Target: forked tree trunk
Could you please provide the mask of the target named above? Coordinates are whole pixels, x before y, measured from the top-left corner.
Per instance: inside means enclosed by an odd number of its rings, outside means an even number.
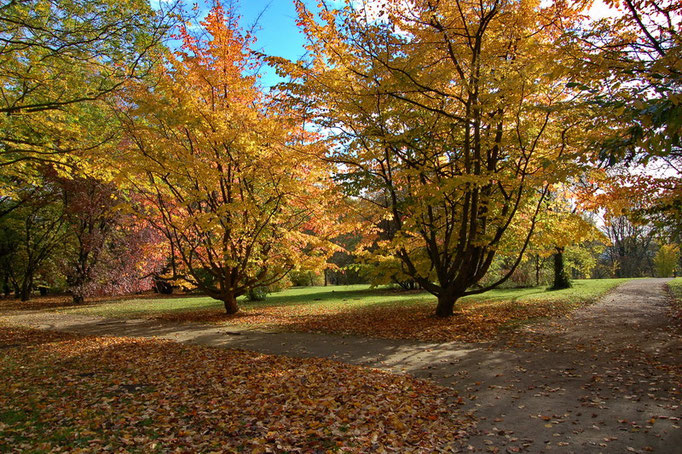
[[[225,310],[228,315],[238,313],[239,309],[235,293],[227,293],[223,299]]]
[[[459,296],[452,293],[446,292],[442,292],[438,297],[438,301],[435,316],[443,318],[451,317],[454,313],[454,306],[459,297]]]
[[[554,261],[554,283],[550,290],[557,290],[570,288],[571,284],[567,274],[564,267],[564,260],[563,256],[564,248],[560,247],[556,247],[556,252],[553,257]]]

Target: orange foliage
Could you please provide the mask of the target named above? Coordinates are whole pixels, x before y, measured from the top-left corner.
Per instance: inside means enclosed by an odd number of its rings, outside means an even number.
[[[341,449],[345,452],[370,452],[379,446],[396,451],[432,452],[451,446],[454,451],[468,424],[457,412],[458,397],[455,392],[425,381],[320,359],[291,358],[133,338],[91,337],[0,327],[0,374],[13,379],[0,381],[0,407],[3,415],[22,415],[0,421],[0,450],[95,452],[247,452],[256,453],[294,451],[319,452]]]

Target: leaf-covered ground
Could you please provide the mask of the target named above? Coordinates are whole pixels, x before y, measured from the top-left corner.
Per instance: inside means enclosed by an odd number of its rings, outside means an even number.
[[[493,298],[489,300],[469,299],[459,304],[455,316],[448,319],[433,317],[434,305],[431,301],[402,302],[393,304],[355,305],[319,305],[303,304],[274,306],[248,307],[239,314],[227,317],[221,309],[164,313],[154,318],[169,321],[188,321],[215,322],[291,331],[344,334],[394,339],[411,339],[425,341],[464,341],[473,342],[490,340],[496,337],[500,330],[543,317],[555,317],[565,315],[578,308],[594,301],[615,285],[610,283],[590,292],[569,290],[559,294],[544,292],[508,298]]]
[[[135,338],[89,337],[0,326],[0,413],[0,451],[5,452],[309,452],[366,452],[370,451],[429,452],[456,450],[470,420],[458,414],[457,407],[461,402],[454,391],[417,379],[319,359],[298,359],[240,351],[183,345],[170,342]]]
[[[496,336],[500,329],[540,317],[558,316],[566,314],[580,305],[566,302],[535,302],[531,303],[481,303],[461,308],[454,317],[447,319],[434,318],[432,304],[419,304],[410,306],[398,305],[391,307],[370,307],[341,310],[337,308],[311,307],[305,305],[251,309],[232,316],[227,316],[219,310],[186,312],[157,315],[157,319],[175,322],[185,321],[226,323],[245,326],[289,331],[344,334],[394,339],[412,339],[426,341],[486,341]]]
[[[137,318],[152,318],[174,322],[208,322],[287,331],[346,334],[383,338],[431,341],[483,341],[493,339],[502,329],[543,317],[560,316],[596,300],[606,292],[618,285],[624,283],[625,279],[576,281],[571,289],[549,292],[544,288],[501,289],[463,299],[456,307],[457,315],[447,320],[434,318],[435,298],[424,292],[405,292],[380,289],[369,289],[365,286],[295,288],[269,296],[265,302],[241,302],[241,313],[231,316],[226,316],[220,302],[206,298],[143,299],[99,304],[68,310],[77,313],[110,317]]]

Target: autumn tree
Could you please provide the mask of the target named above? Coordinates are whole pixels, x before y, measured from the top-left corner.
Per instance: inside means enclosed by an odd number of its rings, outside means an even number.
[[[334,227],[325,214],[330,199],[328,170],[320,159],[323,149],[312,144],[299,119],[260,89],[254,72],[256,61],[249,48],[251,37],[239,29],[235,10],[216,4],[198,26],[199,35],[184,26],[177,34],[183,45],[157,70],[158,84],[152,89],[141,85],[133,95],[127,116],[128,143],[119,161],[126,164],[126,178],[133,189],[145,197],[145,204],[138,204],[138,213],[153,223],[170,239],[183,266],[201,291],[224,302],[226,313],[238,312],[237,297],[251,289],[276,283],[297,267],[310,267],[323,265],[328,249],[327,238]]]
[[[653,260],[655,253],[655,240],[656,232],[648,225],[643,225],[632,221],[626,216],[612,216],[607,218],[605,229],[611,244],[606,251],[606,258],[615,270],[615,277],[641,277],[653,274]]]
[[[537,233],[532,240],[534,248],[542,255],[551,255],[553,264],[553,282],[550,288],[554,291],[571,287],[570,277],[565,265],[565,253],[569,247],[579,247],[583,244],[597,241],[608,244],[608,239],[602,234],[592,220],[588,218],[583,207],[573,192],[570,184],[555,187],[546,201],[547,205],[539,217],[538,222]]]
[[[31,174],[34,164],[45,165],[72,166],[76,161],[86,166],[93,150],[116,135],[115,118],[110,112],[106,103],[110,96],[125,86],[127,82],[144,76],[153,63],[153,53],[163,39],[172,17],[162,12],[153,11],[146,0],[119,1],[63,0],[8,0],[0,5],[0,167],[4,173]]]
[[[585,53],[583,60],[585,89],[593,93],[595,103],[603,108],[599,114],[603,119],[612,122],[612,133],[603,143],[603,157],[613,163],[625,160],[644,163],[656,158],[670,162],[678,171],[682,158],[682,144],[681,140],[682,116],[679,99],[682,94],[682,73],[679,64],[682,54],[682,42],[680,35],[682,16],[682,5],[676,0],[606,0],[605,4],[615,9],[616,14],[593,23],[579,31]]]
[[[572,24],[575,12],[559,2],[543,6],[537,1],[416,1],[408,3],[397,1],[347,3],[343,9],[334,9],[323,3],[319,18],[298,1],[299,21],[308,39],[309,61],[294,63],[271,59],[300,83],[292,85],[300,101],[327,134],[333,160],[348,181],[354,197],[365,199],[377,222],[389,222],[390,238],[376,242],[376,257],[397,257],[404,274],[438,297],[437,316],[452,316],[455,303],[462,296],[483,292],[507,280],[521,260],[549,185],[566,177],[565,163],[574,157],[573,133],[580,129],[580,117],[572,113],[574,93],[570,68],[565,67],[561,43],[564,29]],[[471,288],[485,276],[508,229],[520,214],[531,219],[509,272],[486,287]]]
[[[31,186],[20,192],[28,199],[15,201],[17,208],[6,215],[0,218],[0,264],[6,285],[11,284],[17,297],[24,301],[30,299],[36,278],[42,266],[54,257],[56,251],[64,245],[67,235],[63,204],[60,194],[51,184],[45,183],[39,186]]]
[[[152,225],[134,216],[127,214],[115,217],[116,222],[111,231],[97,260],[91,267],[89,278],[82,290],[82,297],[109,295],[120,295],[137,293],[151,290],[155,285],[154,276],[162,270],[166,263],[168,252],[167,244],[162,234]],[[74,256],[66,256],[72,261]]]
[[[662,244],[660,247],[654,259],[656,275],[660,277],[668,277],[676,273],[678,264],[680,257],[680,249],[678,245],[670,244]]]
[[[612,8],[612,15],[576,30],[574,34],[580,38],[580,51],[576,52],[576,66],[581,67],[584,75],[581,88],[588,93],[595,108],[594,115],[610,127],[599,141],[603,163],[610,169],[609,189],[614,193],[604,201],[630,205],[626,215],[640,224],[654,222],[659,230],[663,229],[679,243],[682,214],[682,111],[680,101],[682,94],[682,72],[679,67],[682,56],[682,41],[680,35],[682,20],[682,4],[674,0],[608,0],[604,3]],[[635,205],[627,199],[636,199]]]
[[[111,184],[91,179],[75,179],[61,178],[59,184],[62,191],[66,224],[68,233],[62,246],[56,255],[56,260],[60,265],[66,284],[75,304],[83,303],[86,297],[127,294],[149,290],[155,285],[153,277],[162,270],[166,263],[168,253],[166,240],[154,226],[121,209],[120,192],[114,189]]]
[[[638,172],[632,172],[622,166],[595,169],[591,172],[590,183],[585,187],[581,196],[581,204],[594,211],[603,210],[604,224],[603,230],[610,243],[606,250],[604,261],[611,274],[620,277],[635,277],[653,274],[653,258],[656,251],[656,244],[680,244],[682,229],[682,189],[679,176],[666,175],[665,168],[638,168]]]

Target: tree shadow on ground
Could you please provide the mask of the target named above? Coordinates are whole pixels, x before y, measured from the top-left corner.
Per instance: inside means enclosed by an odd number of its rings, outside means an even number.
[[[136,451],[239,451],[256,445],[269,447],[261,452],[289,451],[301,447],[310,452],[324,452],[349,442],[354,452],[370,452],[377,444],[397,450],[405,444],[427,452],[434,446],[457,441],[472,419],[459,414],[460,401],[454,391],[408,377],[321,359],[305,359],[269,355],[238,349],[201,348],[166,341],[128,337],[72,336],[50,345],[54,338],[53,333],[0,327],[0,346],[10,343],[8,356],[0,357],[0,370],[14,377],[13,383],[0,383],[0,402],[7,403],[0,413],[3,430],[0,434],[0,452],[14,444],[16,436],[25,439],[24,448],[37,448],[40,452],[66,446],[73,448],[84,446],[93,451],[132,449]],[[147,326],[145,337],[163,335],[167,329],[152,330]],[[22,341],[31,336],[38,348],[23,348]],[[125,334],[131,337],[140,326],[129,326]],[[114,328],[114,322],[107,328],[97,324],[103,331]]]

